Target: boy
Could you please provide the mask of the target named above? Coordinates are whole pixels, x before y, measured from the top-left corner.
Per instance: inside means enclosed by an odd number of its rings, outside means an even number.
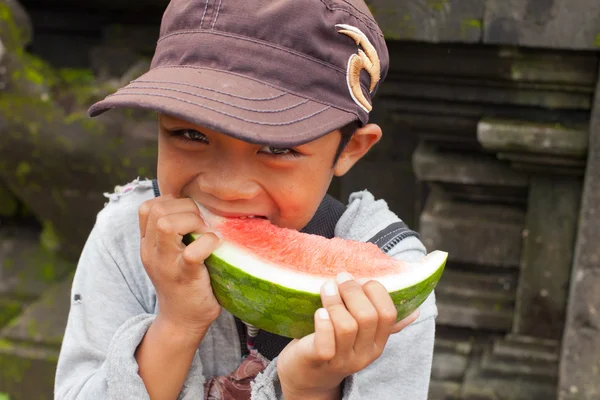
[[[435,304],[433,296],[412,316],[399,322],[386,289],[375,281],[361,286],[345,273],[322,288],[323,307],[315,315],[315,333],[291,342],[270,362],[254,351],[250,356],[262,367],[240,380],[243,347],[239,327],[232,315],[221,309],[213,295],[204,260],[219,243],[219,238],[209,233],[185,247],[181,237],[204,226],[194,199],[216,214],[234,218],[254,216],[266,218],[278,226],[301,230],[321,223],[316,216],[333,176],[343,176],[381,137],[381,128],[368,122],[372,94],[388,71],[388,56],[383,36],[364,3],[359,0],[172,0],[165,13],[151,71],[90,109],[92,117],[114,107],[141,107],[159,112],[158,187],[138,180],[116,192],[99,216],[82,254],[73,285],[73,301],[57,370],[56,399],[172,399],[233,398],[226,385],[232,381],[238,390],[235,399],[426,399],[433,351]],[[335,236],[365,241],[400,219],[367,192],[354,193],[335,226]],[[387,252],[393,257],[414,261],[426,253],[418,238],[408,235]]]

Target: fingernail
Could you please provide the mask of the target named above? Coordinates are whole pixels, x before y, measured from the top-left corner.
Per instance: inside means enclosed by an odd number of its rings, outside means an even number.
[[[323,291],[326,296],[335,296],[337,293],[337,286],[334,281],[329,280],[324,284],[323,289]]]
[[[207,232],[213,233],[216,236],[221,240],[223,239],[223,235],[218,231],[214,230],[211,230]]]
[[[325,320],[330,320],[330,316],[328,312],[325,308],[321,308],[317,310],[317,314],[320,319]]]
[[[354,279],[354,278],[350,273],[346,272],[342,272],[337,275],[336,280],[338,284],[342,284],[343,283]]]

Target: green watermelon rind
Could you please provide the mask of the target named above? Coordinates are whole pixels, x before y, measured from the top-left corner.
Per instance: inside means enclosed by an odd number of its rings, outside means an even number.
[[[208,269],[214,294],[221,306],[226,310],[243,321],[263,330],[283,336],[294,338],[300,338],[314,332],[314,312],[322,306],[320,294],[301,291],[280,285],[258,278],[231,264],[213,253],[205,262]],[[398,320],[405,318],[420,306],[432,292],[442,276],[446,262],[446,258],[431,274],[421,281],[409,286],[389,293],[398,311]]]

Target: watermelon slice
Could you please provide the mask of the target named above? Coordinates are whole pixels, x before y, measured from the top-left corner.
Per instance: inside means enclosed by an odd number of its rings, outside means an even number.
[[[382,252],[376,245],[337,238],[329,239],[275,226],[265,219],[253,218],[225,218],[214,215],[199,205],[202,216],[211,231],[217,232],[223,239],[221,244],[205,262],[209,272],[214,293],[222,307],[245,322],[263,330],[287,337],[300,338],[314,331],[314,312],[321,307],[320,288],[326,280],[334,278],[340,271],[350,272],[360,284],[374,279],[382,283],[390,294],[397,308],[399,320],[411,314],[431,293],[442,275],[448,254],[441,251],[434,251],[418,262],[408,263],[396,260]],[[198,238],[199,234],[189,234],[183,241],[188,243]]]

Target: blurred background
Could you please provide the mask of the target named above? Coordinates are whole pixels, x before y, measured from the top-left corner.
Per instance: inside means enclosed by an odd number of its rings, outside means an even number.
[[[350,193],[367,187],[420,234],[429,250],[442,249],[450,253],[450,262],[437,291],[439,314],[430,399],[495,400],[600,399],[600,112],[600,3],[596,0],[370,0],[369,5],[389,41],[391,72],[377,97],[371,119],[384,128],[384,140],[344,178],[335,181],[330,192],[345,202]],[[51,399],[55,368],[70,301],[70,284],[77,259],[97,214],[107,200],[103,194],[136,178],[154,178],[156,164],[156,131],[154,114],[135,111],[112,112],[93,120],[86,117],[87,107],[148,69],[166,0],[0,0],[0,400]]]

